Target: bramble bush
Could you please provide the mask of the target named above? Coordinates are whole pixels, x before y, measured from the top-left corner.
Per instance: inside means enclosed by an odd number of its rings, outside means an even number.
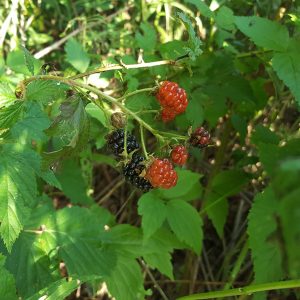
[[[78,1],[4,2],[17,19],[10,17],[8,9],[0,8],[1,20],[0,102],[0,299],[10,300],[21,299],[107,299],[111,296],[118,300],[153,299],[214,299],[228,297],[240,299],[297,299],[300,295],[300,188],[299,184],[300,166],[299,110],[300,100],[300,9],[294,1],[139,1]]]

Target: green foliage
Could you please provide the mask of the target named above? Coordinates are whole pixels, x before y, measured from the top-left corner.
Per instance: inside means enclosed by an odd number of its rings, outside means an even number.
[[[276,281],[299,278],[300,262],[299,246],[300,168],[299,109],[300,99],[299,4],[280,1],[142,1],[133,6],[127,1],[114,1],[89,1],[58,1],[44,1],[40,6],[33,2],[19,6],[12,21],[7,25],[9,10],[0,8],[1,41],[0,70],[0,299],[16,300],[65,299],[77,289],[94,297],[104,285],[115,300],[163,299],[162,289],[169,299],[179,298],[182,291],[194,288],[197,282],[208,281],[225,282],[220,291],[241,281],[246,285]],[[110,118],[113,113],[121,111],[126,119],[126,129],[136,136],[141,146],[137,153],[148,158],[143,163],[147,168],[153,157],[169,158],[172,146],[180,144],[187,147],[189,156],[186,166],[175,168],[178,175],[177,185],[169,189],[154,189],[142,194],[125,182],[122,169],[132,158],[132,154],[114,157],[107,151],[107,136],[113,129]],[[188,108],[172,122],[162,122],[160,104],[155,97],[160,83],[165,80],[174,81],[187,92]],[[201,125],[212,135],[208,147],[201,149],[190,146],[189,134]],[[296,292],[274,293],[260,292],[252,299],[299,297]],[[248,240],[251,255],[247,255]]]
[[[80,72],[85,72],[87,69],[90,63],[90,59],[88,55],[80,43],[73,38],[70,38],[66,44],[65,49],[66,55],[66,59],[74,68]]]

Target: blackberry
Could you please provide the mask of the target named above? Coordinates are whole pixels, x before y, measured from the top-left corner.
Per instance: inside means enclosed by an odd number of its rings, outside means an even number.
[[[124,166],[123,169],[123,173],[126,179],[127,180],[136,187],[145,192],[149,191],[152,187],[153,188],[150,182],[144,178],[139,176],[145,168],[145,166],[141,163],[144,161],[144,157],[139,154],[139,153],[135,152],[132,157],[131,161]]]
[[[118,129],[109,134],[107,138],[108,143],[108,147],[111,151],[111,152],[117,156],[118,156],[124,151],[124,147],[125,133],[123,129]],[[135,136],[127,132],[127,142],[126,140],[127,148],[127,152],[128,154],[135,150],[139,149],[141,147],[140,146],[135,137]]]

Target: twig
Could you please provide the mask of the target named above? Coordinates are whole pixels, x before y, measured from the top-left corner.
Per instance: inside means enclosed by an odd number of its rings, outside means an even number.
[[[244,287],[233,289],[226,290],[222,291],[216,291],[191,295],[178,298],[176,299],[179,300],[191,300],[212,299],[226,297],[246,295],[251,295],[254,293],[273,290],[281,289],[285,289],[300,288],[300,280],[290,280],[288,281],[282,281],[251,285]]]
[[[165,293],[164,292],[161,288],[156,280],[148,267],[142,259],[139,259],[140,262],[143,266],[146,272],[152,281],[154,285],[154,286],[158,291],[162,297],[162,299],[167,300],[169,300]]]

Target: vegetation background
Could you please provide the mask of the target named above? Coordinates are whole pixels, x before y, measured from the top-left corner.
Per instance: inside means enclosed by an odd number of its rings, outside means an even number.
[[[90,0],[1,0],[0,9],[0,299],[10,300],[21,299],[114,299],[121,300],[150,299],[175,299],[186,295],[185,300],[231,297],[229,299],[300,299],[300,273],[300,136],[299,132],[300,76],[300,6],[297,0],[211,0],[155,1]],[[213,145],[203,150],[189,148],[190,157],[186,167],[178,169],[179,181],[175,188],[168,190],[154,190],[143,194],[128,184],[120,173],[120,166],[107,150],[105,137],[112,128],[108,120],[110,114],[120,108],[128,115],[127,129],[144,139],[148,152],[166,156],[164,144],[180,142],[180,136],[187,136],[189,127],[203,126],[211,133]],[[187,112],[168,124],[163,124],[154,112],[160,109],[156,100],[149,90],[162,80],[175,81],[187,91],[189,102]],[[117,106],[111,98],[125,100]],[[157,142],[157,132],[163,132],[163,138]]]

